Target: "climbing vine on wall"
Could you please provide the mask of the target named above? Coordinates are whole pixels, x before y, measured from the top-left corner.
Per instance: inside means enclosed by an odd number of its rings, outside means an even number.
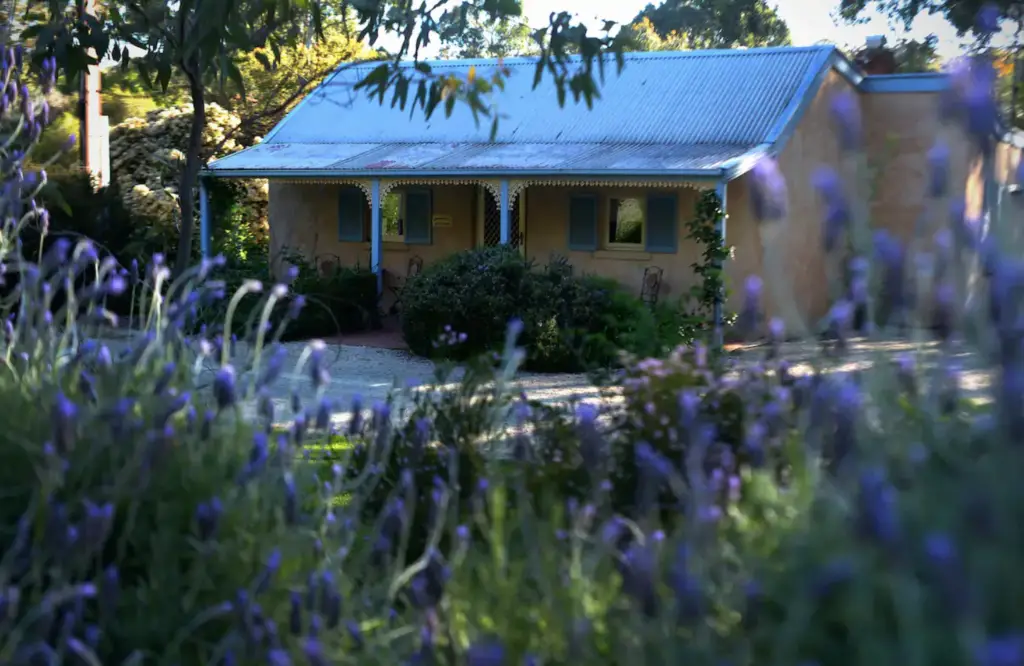
[[[695,242],[701,250],[700,259],[691,266],[698,278],[698,283],[691,287],[689,294],[689,314],[685,338],[696,337],[712,329],[714,323],[713,316],[716,303],[724,303],[726,292],[725,275],[723,266],[731,251],[730,247],[721,242],[718,227],[718,221],[723,213],[721,202],[715,191],[704,191],[698,199],[692,218],[686,222],[687,238]],[[735,316],[723,314],[723,324],[731,324]]]

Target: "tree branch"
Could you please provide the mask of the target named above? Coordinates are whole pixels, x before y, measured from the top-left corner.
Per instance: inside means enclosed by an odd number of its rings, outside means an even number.
[[[302,77],[298,88],[282,102],[272,108],[266,108],[271,102],[267,102],[263,109],[252,114],[247,114],[238,125],[225,131],[224,136],[213,149],[211,154],[217,154],[223,147],[230,140],[245,128],[251,127],[262,119],[275,116],[283,113],[297,100],[304,95],[310,85],[317,81],[321,81],[333,72],[340,71],[336,65],[317,72],[312,78],[308,79]]]

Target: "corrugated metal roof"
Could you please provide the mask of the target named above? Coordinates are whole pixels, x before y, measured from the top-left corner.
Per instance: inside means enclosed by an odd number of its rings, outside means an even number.
[[[628,54],[621,74],[609,62],[600,90],[601,96],[592,109],[568,99],[562,108],[549,75],[533,90],[535,60],[527,57],[503,62],[510,71],[505,88],[490,99],[500,118],[496,140],[490,143],[490,122],[485,117],[478,125],[466,104],[457,104],[450,118],[440,109],[428,120],[420,110],[390,108],[390,95],[383,105],[352,86],[377,66],[377,62],[339,70],[307,98],[270,133],[264,143],[213,163],[213,172],[334,171],[348,173],[367,171],[549,171],[679,171],[717,169],[772,140],[795,107],[794,100],[808,93],[808,84],[830,60],[835,48],[831,46]],[[499,64],[492,60],[430,62],[434,72],[464,74],[473,66],[478,76],[488,76]]]
[[[750,151],[747,146],[695,145],[576,144],[479,143],[475,144],[341,144],[265,143],[216,161],[216,171],[262,170],[272,168],[299,174],[305,171],[330,172],[346,175],[366,173],[451,172],[574,172],[596,174],[606,171],[619,172],[686,172],[719,170]],[[339,160],[335,158],[343,154],[347,155]]]

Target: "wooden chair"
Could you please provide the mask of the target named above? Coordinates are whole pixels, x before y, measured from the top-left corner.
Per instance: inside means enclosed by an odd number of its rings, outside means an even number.
[[[339,256],[331,254],[327,255],[320,255],[315,258],[316,265],[319,270],[321,275],[326,276],[330,275],[338,270],[342,264]]]
[[[416,277],[422,272],[423,266],[423,261],[420,256],[416,255],[409,258],[405,276],[398,276],[391,272],[386,272],[385,275],[388,279],[388,287],[394,296],[394,301],[389,309],[389,314],[396,314],[399,310],[402,298],[402,293],[409,279]]]
[[[645,269],[643,276],[640,296],[640,300],[652,308],[657,304],[661,285],[663,277],[663,269],[656,266],[650,266]]]

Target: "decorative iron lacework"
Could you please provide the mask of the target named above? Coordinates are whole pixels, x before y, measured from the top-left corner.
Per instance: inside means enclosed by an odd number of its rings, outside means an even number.
[[[682,188],[702,191],[715,188],[713,183],[680,181],[620,180],[609,180],[562,178],[536,178],[538,179],[509,180],[509,199],[510,209],[514,209],[518,204],[520,193],[530,186],[581,187],[638,188],[654,188],[669,189]],[[431,177],[412,179],[380,179],[380,197],[382,203],[384,197],[395,188],[407,185],[474,185],[481,186],[490,194],[495,206],[500,206],[501,181],[492,179]],[[358,186],[372,206],[372,179],[338,178],[288,178],[277,181],[290,184],[349,185]]]
[[[499,203],[492,197],[486,197],[484,201],[483,242],[484,246],[496,246],[500,244],[500,210]],[[517,249],[521,243],[520,222],[520,203],[523,199],[517,196],[512,202],[509,213],[510,231],[510,240],[509,244]]]

